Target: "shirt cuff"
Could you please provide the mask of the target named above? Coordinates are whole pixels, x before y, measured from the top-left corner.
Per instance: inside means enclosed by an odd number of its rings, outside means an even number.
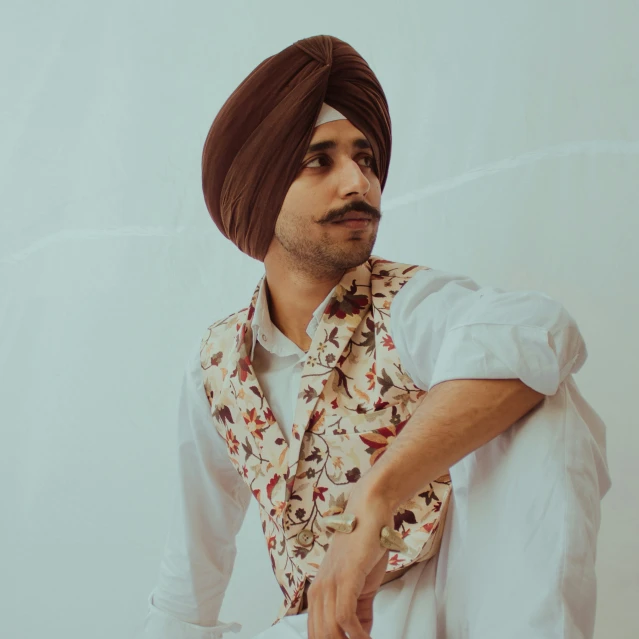
[[[219,621],[213,626],[203,627],[180,620],[154,606],[151,594],[148,599],[148,611],[144,628],[144,637],[150,639],[222,639],[225,634],[240,632],[242,625],[236,622],[226,623]]]
[[[436,361],[428,390],[440,382],[458,379],[518,379],[534,390],[545,395],[555,395],[560,384],[570,373],[578,371],[586,357],[585,345],[576,330],[566,337],[565,332],[551,335],[543,328],[524,325],[475,324],[460,326],[447,332]]]

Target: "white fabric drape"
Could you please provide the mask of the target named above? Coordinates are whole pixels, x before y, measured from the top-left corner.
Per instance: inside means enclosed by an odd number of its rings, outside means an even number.
[[[596,597],[594,564],[600,513],[599,500],[609,488],[603,423],[582,398],[572,379],[586,360],[588,354],[576,322],[562,305],[542,294],[531,291],[510,292],[480,287],[470,278],[430,269],[416,273],[394,298],[390,310],[391,336],[407,374],[424,389],[451,379],[517,378],[551,397],[509,431],[450,469],[457,505],[450,526],[456,533],[432,567],[418,566],[401,579],[404,586],[385,585],[376,604],[375,637],[402,639],[465,639],[469,637],[532,637],[591,639]],[[241,628],[218,617],[234,566],[237,537],[252,495],[228,458],[225,441],[215,430],[204,388],[198,346],[186,366],[178,420],[179,486],[157,588],[150,596],[145,638],[152,639],[218,639]],[[252,322],[256,375],[288,441],[306,354],[271,323],[263,283]],[[273,627],[264,637],[280,638],[289,629],[304,637],[306,614]],[[328,297],[317,308],[306,332],[313,338]],[[495,616],[508,594],[510,616]],[[486,595],[486,583],[500,576],[492,595]]]

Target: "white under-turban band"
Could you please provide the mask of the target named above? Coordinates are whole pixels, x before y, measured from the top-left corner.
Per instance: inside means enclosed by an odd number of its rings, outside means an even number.
[[[330,122],[347,118],[335,109],[325,103],[323,103],[320,113],[314,127],[320,126],[322,124]]]

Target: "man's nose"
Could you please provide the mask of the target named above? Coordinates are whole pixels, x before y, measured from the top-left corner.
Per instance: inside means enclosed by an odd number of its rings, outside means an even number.
[[[356,160],[346,160],[339,169],[339,178],[340,188],[343,195],[349,195],[356,192],[365,196],[370,187],[370,182],[363,172],[361,167]]]

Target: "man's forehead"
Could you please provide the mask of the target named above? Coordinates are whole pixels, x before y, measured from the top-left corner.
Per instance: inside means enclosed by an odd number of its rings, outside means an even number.
[[[308,153],[318,150],[335,148],[339,145],[343,145],[365,149],[370,149],[371,146],[365,135],[347,120],[341,120],[324,124],[316,127],[307,152]]]

